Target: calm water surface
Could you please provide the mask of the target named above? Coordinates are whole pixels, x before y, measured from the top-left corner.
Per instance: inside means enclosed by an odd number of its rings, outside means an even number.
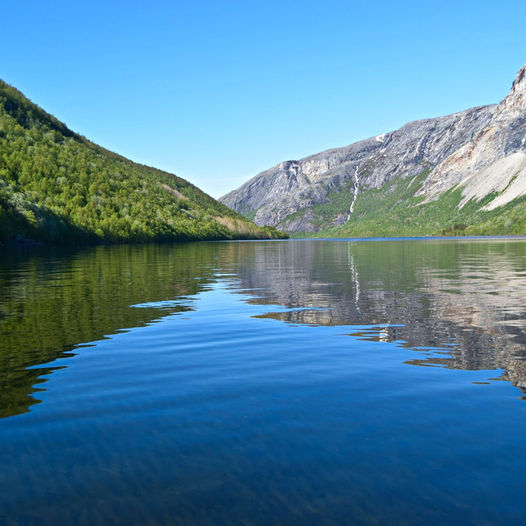
[[[0,524],[95,524],[523,524],[526,520],[524,477],[526,470],[526,241],[516,240],[310,241],[206,243],[184,245],[96,247],[78,250],[0,250]]]

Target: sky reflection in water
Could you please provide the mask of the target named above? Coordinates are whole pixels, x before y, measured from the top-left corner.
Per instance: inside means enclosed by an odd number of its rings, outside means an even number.
[[[0,520],[8,524],[53,524],[59,522],[83,524],[242,523],[367,523],[413,524],[445,522],[491,524],[523,520],[526,513],[521,487],[526,461],[523,444],[526,437],[526,404],[519,399],[526,384],[525,343],[526,241],[480,240],[360,242],[320,241],[209,243],[186,245],[97,247],[74,251],[6,252],[0,264],[0,350],[1,386],[0,413]]]

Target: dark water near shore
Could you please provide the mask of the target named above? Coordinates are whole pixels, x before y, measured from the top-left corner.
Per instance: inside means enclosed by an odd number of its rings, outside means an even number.
[[[0,524],[406,524],[520,524],[526,521],[523,481],[526,461],[526,240],[462,240],[245,242],[103,247],[74,250],[0,249]]]

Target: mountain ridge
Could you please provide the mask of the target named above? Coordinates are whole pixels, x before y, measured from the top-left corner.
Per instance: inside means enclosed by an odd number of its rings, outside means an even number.
[[[382,189],[396,179],[402,180],[419,176],[419,187],[412,190],[410,205],[415,215],[422,214],[419,209],[468,183],[468,177],[479,174],[457,200],[451,214],[451,220],[427,229],[425,233],[439,234],[458,223],[451,222],[457,219],[468,220],[467,228],[486,220],[490,212],[526,195],[526,65],[519,71],[506,98],[498,104],[479,106],[445,116],[409,122],[397,130],[359,141],[344,147],[329,149],[296,161],[285,161],[256,175],[239,188],[220,198],[223,203],[253,219],[256,224],[269,224],[290,232],[325,233],[337,235],[359,233],[362,229],[353,215],[363,199],[367,200],[370,192]],[[473,218],[469,220],[465,213],[457,212],[469,202],[482,204],[479,208],[471,206]],[[493,207],[487,198],[491,194],[494,200]],[[403,228],[390,232],[404,234]],[[348,195],[346,208],[343,195]],[[481,184],[490,180],[496,184]],[[505,175],[500,175],[505,168]]]
[[[189,182],[173,174],[134,162],[118,154],[101,147],[69,129],[66,125],[32,102],[14,87],[0,80],[0,243],[6,244],[28,240],[47,243],[72,243],[178,241],[218,239],[272,238],[282,236],[275,229],[259,227],[214,199]]]

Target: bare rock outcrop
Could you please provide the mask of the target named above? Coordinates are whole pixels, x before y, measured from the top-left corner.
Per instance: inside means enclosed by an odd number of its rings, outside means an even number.
[[[219,199],[226,205],[241,213],[249,215],[258,225],[274,225],[289,231],[316,231],[318,228],[310,206],[329,201],[329,195],[334,192],[348,192],[350,205],[355,201],[357,185],[361,190],[381,187],[397,176],[412,177],[427,169],[429,174],[419,192],[429,201],[457,185],[463,188],[463,199],[461,206],[471,199],[479,200],[493,192],[498,193],[493,201],[486,205],[487,210],[498,207],[526,193],[526,65],[520,70],[507,97],[499,104],[473,108],[447,116],[410,122],[398,130],[374,137],[343,147],[329,150],[298,160],[285,161],[257,175],[239,188]],[[348,214],[339,213],[325,227],[342,223],[348,219]]]
[[[501,206],[526,193],[526,64],[520,70],[507,97],[497,106],[490,122],[469,141],[439,164],[432,172],[420,191],[430,199],[457,184],[463,187],[464,204],[472,198],[479,200],[492,192],[501,192],[498,196],[487,205],[485,209],[492,209]]]

